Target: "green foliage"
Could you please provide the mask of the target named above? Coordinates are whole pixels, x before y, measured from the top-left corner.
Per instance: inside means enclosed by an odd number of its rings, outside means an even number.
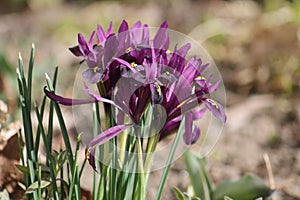
[[[273,191],[263,183],[263,181],[255,175],[249,174],[244,175],[240,180],[234,181],[226,181],[221,184],[214,187],[212,183],[206,166],[206,162],[205,158],[201,158],[191,151],[187,151],[184,156],[191,183],[193,190],[192,194],[184,193],[175,188],[175,194],[178,200],[187,200],[196,198],[200,199],[211,200],[251,200],[261,198],[265,199],[271,195]]]
[[[43,123],[44,113],[47,101],[45,96],[40,107],[36,106],[34,108],[38,123],[38,127],[34,127],[33,123],[32,114],[33,107],[32,104],[32,80],[34,60],[34,46],[32,46],[31,54],[29,62],[28,74],[26,76],[21,55],[19,55],[19,66],[17,70],[18,76],[18,82],[23,121],[26,151],[26,156],[23,155],[23,146],[21,134],[19,136],[19,147],[21,155],[22,164],[15,166],[23,173],[25,182],[26,198],[29,199],[34,199],[38,200],[43,199],[52,199],[57,200],[62,199],[77,200],[81,199],[80,192],[80,179],[84,165],[79,170],[77,160],[80,144],[80,136],[78,139],[74,153],[71,147],[69,138],[64,119],[58,104],[54,102],[50,102],[49,107],[49,113],[46,130]],[[66,148],[65,150],[56,151],[52,150],[53,122],[54,110],[58,119]],[[46,163],[42,163],[39,160],[39,150],[41,147],[41,141],[43,142],[47,158]],[[47,83],[49,88],[54,91],[56,83],[58,68],[55,69],[53,83],[47,75]],[[65,167],[68,173],[64,175],[64,171]]]

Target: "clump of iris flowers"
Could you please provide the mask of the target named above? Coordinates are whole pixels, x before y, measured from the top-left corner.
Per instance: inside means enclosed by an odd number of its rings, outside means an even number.
[[[78,44],[69,50],[76,56],[81,57],[88,67],[82,74],[85,82],[85,91],[91,98],[83,100],[64,98],[45,88],[46,95],[53,100],[61,104],[69,106],[98,102],[103,102],[106,116],[109,122],[103,131],[89,142],[86,149],[86,157],[92,167],[96,170],[96,148],[114,139],[116,144],[116,136],[124,134],[128,134],[123,139],[127,142],[133,142],[137,148],[137,153],[143,153],[154,152],[157,143],[169,135],[177,133],[182,121],[184,125],[183,138],[186,145],[194,144],[199,138],[201,131],[194,121],[199,120],[207,110],[224,123],[226,118],[223,106],[209,96],[218,88],[221,81],[212,82],[212,76],[205,77],[204,72],[209,67],[209,63],[202,63],[201,58],[195,57],[188,58],[187,54],[191,47],[189,43],[180,47],[176,45],[174,49],[170,49],[170,41],[167,21],[162,24],[153,38],[151,39],[148,25],[138,21],[130,29],[125,19],[121,24],[117,33],[113,32],[112,22],[106,32],[99,24],[87,41],[82,34],[78,34]],[[97,84],[98,92],[94,93],[89,89],[88,84]],[[146,169],[150,162],[147,157],[139,163]],[[143,141],[148,134],[147,148],[143,149]],[[124,151],[129,151],[128,145],[124,147]],[[129,136],[134,136],[134,140],[128,140]]]

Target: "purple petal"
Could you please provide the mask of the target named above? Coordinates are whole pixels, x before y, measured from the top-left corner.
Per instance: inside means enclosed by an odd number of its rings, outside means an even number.
[[[224,110],[223,106],[219,103],[209,98],[204,98],[200,100],[204,103],[204,104],[212,113],[212,114],[223,122],[227,121],[226,120],[225,110]]]
[[[163,101],[163,96],[162,92],[161,87],[157,82],[152,83],[154,84],[150,84],[150,88],[152,96],[152,103],[157,104],[161,104]]]
[[[91,165],[94,170],[94,171],[98,172],[96,168],[95,159],[95,148],[87,148],[85,151],[85,156],[87,161],[88,159],[89,164]]]
[[[101,145],[118,135],[125,130],[131,126],[132,125],[127,125],[121,124],[123,125],[119,125],[112,127],[105,131],[101,133],[97,136],[92,139],[88,144],[88,148],[94,148]]]
[[[110,104],[121,110],[123,110],[117,105],[116,105],[114,101],[104,98],[95,94],[91,92],[85,82],[84,84],[84,90],[87,94],[88,93],[89,96],[92,97],[98,101],[101,102],[109,103]]]
[[[95,72],[93,68],[90,68],[88,69],[82,73],[82,75],[86,81],[87,81],[92,84],[97,83],[102,79],[104,74],[103,73],[103,69],[99,68],[101,71],[102,69],[102,72],[98,70],[98,71]]]
[[[192,144],[191,143],[192,137],[193,121],[193,118],[191,113],[187,113],[185,116],[185,132],[183,136],[184,136],[185,143],[188,145]]]
[[[98,25],[97,28],[97,32],[96,33],[98,40],[99,43],[103,43],[106,39],[104,31],[101,25]]]
[[[88,42],[88,47],[90,51],[92,51],[94,43],[94,39],[95,31],[93,31]]]
[[[131,125],[119,125],[117,126],[111,127],[111,128],[101,133],[97,136],[92,139],[87,146],[86,151],[86,158],[89,162],[89,163],[93,168],[96,172],[95,157],[95,149],[96,147],[101,145],[113,138],[115,137],[128,128]]]
[[[78,45],[77,46],[71,47],[69,49],[74,55],[80,57],[78,56],[83,56],[82,51],[81,53],[80,49]]]
[[[148,25],[144,25],[143,32],[142,40],[142,44],[146,45],[149,44],[149,30]]]
[[[216,90],[221,82],[221,80],[217,81],[217,82],[213,84],[208,87],[209,91],[209,93],[211,93]]]
[[[118,33],[119,33],[123,32],[128,31],[128,23],[124,20],[123,20],[119,28]]]
[[[69,98],[65,98],[61,96],[57,95],[53,92],[48,91],[45,85],[44,90],[44,92],[48,98],[49,97],[52,100],[60,104],[67,106],[79,105],[84,104],[88,104],[93,103],[98,101],[96,99],[84,100],[73,99]]]
[[[106,33],[106,37],[108,37],[112,32],[112,27],[113,29],[112,24],[112,23],[111,21],[108,29]]]
[[[163,139],[164,138],[178,129],[182,119],[182,116],[180,116],[178,117],[173,119],[167,122],[163,128],[160,132],[160,136],[159,140]]]
[[[191,45],[192,44],[188,43],[186,44],[179,49],[178,51],[174,52],[176,54],[183,58],[185,58],[187,54],[187,53],[191,47]]]
[[[142,27],[142,23],[139,21],[135,23],[131,29],[132,35],[132,40],[135,44],[136,45],[141,43],[142,39],[143,30]]]
[[[118,63],[123,65],[127,67],[134,72],[136,72],[136,70],[126,61],[122,59],[118,58],[117,59],[116,57],[112,59],[118,62]]]
[[[168,26],[167,22],[164,22],[160,27],[158,31],[153,40],[155,50],[156,49],[162,49],[167,50],[169,46],[169,41],[168,30]]]
[[[200,130],[197,126],[193,125],[193,121],[196,120],[193,115],[195,115],[191,112],[190,112],[185,115],[185,132],[183,136],[185,143],[188,145],[194,144],[198,139],[200,135]]]
[[[86,41],[82,34],[79,33],[78,36],[78,40],[79,48],[82,54],[82,55],[87,56],[90,52],[88,48],[87,42]]]

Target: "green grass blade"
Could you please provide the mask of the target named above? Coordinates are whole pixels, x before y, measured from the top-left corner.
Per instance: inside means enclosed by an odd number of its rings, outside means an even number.
[[[173,158],[179,141],[182,134],[184,128],[184,124],[185,118],[182,120],[177,133],[175,137],[174,141],[172,145],[168,159],[166,165],[165,169],[162,176],[158,190],[156,195],[155,200],[160,200],[161,198],[162,191],[167,177],[168,173],[170,169]]]
[[[54,189],[53,188],[54,195],[53,193],[54,197],[55,200],[59,200],[58,190],[56,182],[55,170],[52,161],[51,156],[51,152],[49,150],[48,146],[49,144],[46,136],[45,131],[43,127],[42,120],[41,116],[37,107],[35,109],[38,121],[38,124],[40,128],[41,132],[41,133],[45,147],[46,153],[47,158],[48,165],[50,169],[50,174],[52,181],[52,185]]]

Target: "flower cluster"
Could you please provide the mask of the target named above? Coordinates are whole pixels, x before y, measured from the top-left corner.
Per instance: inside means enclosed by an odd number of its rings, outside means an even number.
[[[127,22],[123,20],[117,33],[112,32],[113,28],[111,23],[106,33],[100,25],[91,35],[88,41],[80,34],[78,34],[78,45],[69,49],[76,56],[82,56],[88,67],[82,74],[85,81],[91,84],[97,84],[99,90],[99,94],[93,94],[85,83],[85,90],[92,99],[82,100],[78,100],[61,97],[50,91],[45,88],[46,95],[57,102],[66,105],[75,105],[96,102],[103,102],[107,105],[109,104],[113,107],[118,110],[117,115],[116,125],[109,128],[90,141],[86,150],[88,162],[95,168],[95,147],[99,146],[115,137],[130,127],[135,127],[140,125],[144,114],[148,106],[154,107],[158,105],[164,109],[164,119],[160,129],[156,131],[160,140],[168,135],[177,131],[182,120],[185,118],[185,127],[184,140],[187,145],[195,143],[198,139],[200,135],[200,129],[193,124],[194,121],[200,119],[207,109],[224,123],[226,119],[224,110],[221,104],[210,98],[210,94],[217,89],[220,81],[213,83],[211,76],[205,78],[203,74],[209,65],[202,63],[201,58],[193,57],[187,60],[187,54],[192,45],[188,44],[181,47],[176,46],[173,50],[169,50],[169,43],[168,24],[165,22],[161,25],[153,39],[150,39],[149,26],[138,21],[130,29]]]

